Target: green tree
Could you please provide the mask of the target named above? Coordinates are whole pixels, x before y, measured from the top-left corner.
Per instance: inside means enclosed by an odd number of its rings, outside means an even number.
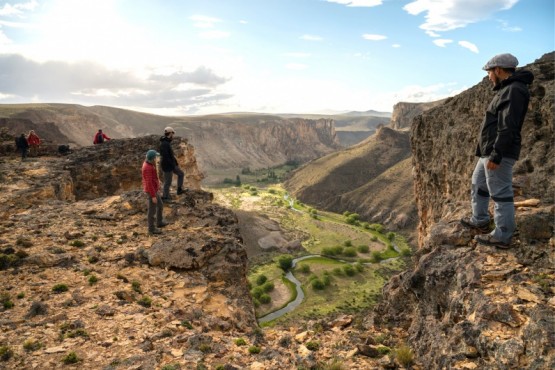
[[[283,271],[288,271],[292,266],[293,257],[289,255],[285,255],[280,257],[279,256],[278,263],[281,269],[285,270]]]

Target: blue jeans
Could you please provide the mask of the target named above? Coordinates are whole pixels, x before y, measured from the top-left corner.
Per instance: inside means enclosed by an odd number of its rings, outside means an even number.
[[[178,189],[182,189],[184,180],[184,173],[180,168],[176,166],[173,171],[164,172],[164,177],[163,192],[162,197],[165,198],[169,198],[170,188],[174,172],[177,176],[177,185]]]
[[[487,156],[478,160],[472,176],[472,187],[471,191],[472,215],[471,222],[477,224],[481,224],[489,221],[488,205],[490,197],[494,202],[494,215],[495,229],[489,234],[496,239],[505,243],[509,243],[516,227],[515,222],[515,213],[512,182],[513,167],[516,161],[515,159],[507,158],[503,158],[498,168],[494,170],[488,170],[486,167],[488,160]]]

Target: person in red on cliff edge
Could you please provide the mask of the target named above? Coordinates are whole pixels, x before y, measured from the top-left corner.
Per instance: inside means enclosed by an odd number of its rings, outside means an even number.
[[[111,140],[108,136],[103,133],[102,129],[99,129],[94,138],[93,144],[100,144],[104,142],[106,140]]]
[[[155,161],[160,154],[154,150],[149,150],[146,155],[146,158],[142,167],[142,175],[143,189],[147,196],[148,200],[147,222],[148,226],[148,234],[159,234],[163,233],[158,229],[168,225],[169,224],[163,221],[163,203],[159,193],[160,185],[157,173]],[[154,218],[156,211],[156,219],[157,227],[155,227]]]
[[[32,156],[36,156],[38,153],[38,148],[41,142],[40,138],[38,136],[34,131],[35,130],[31,130],[27,138],[27,141],[29,145],[31,154]]]

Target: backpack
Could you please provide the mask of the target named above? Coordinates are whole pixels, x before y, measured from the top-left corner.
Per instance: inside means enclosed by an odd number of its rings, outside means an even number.
[[[97,133],[96,140],[97,143],[99,144],[104,142],[104,138],[102,133]]]

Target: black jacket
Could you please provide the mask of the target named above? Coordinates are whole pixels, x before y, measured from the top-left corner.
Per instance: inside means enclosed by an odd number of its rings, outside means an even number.
[[[524,70],[520,70],[511,75],[510,77],[502,81],[493,88],[497,92],[488,107],[481,127],[478,145],[476,151],[476,155],[480,157],[484,157],[488,156],[490,161],[500,164],[503,157],[518,159],[521,148],[521,130],[528,107],[530,96],[527,85],[531,84],[534,78],[532,73]]]
[[[29,148],[29,145],[27,140],[24,136],[20,136],[15,139],[16,147],[16,148],[20,150],[27,149]]]
[[[170,172],[174,170],[178,165],[177,159],[175,157],[173,150],[171,146],[171,139],[165,136],[160,138],[160,147],[161,165],[163,172]]]

